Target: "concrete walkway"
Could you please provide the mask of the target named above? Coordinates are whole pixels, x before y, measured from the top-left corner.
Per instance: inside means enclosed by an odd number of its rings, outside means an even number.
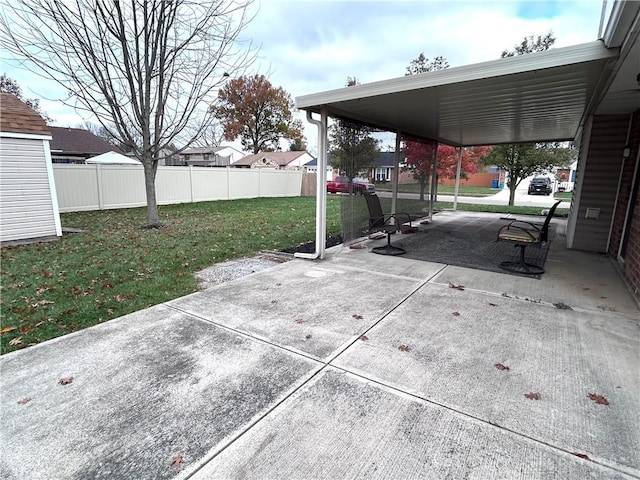
[[[640,312],[606,256],[564,250],[561,236],[553,241],[542,280],[371,254],[368,249],[333,248],[325,261],[293,260],[133,314],[1,358],[2,400],[0,477],[4,479],[311,478],[502,478],[579,479],[640,478]]]

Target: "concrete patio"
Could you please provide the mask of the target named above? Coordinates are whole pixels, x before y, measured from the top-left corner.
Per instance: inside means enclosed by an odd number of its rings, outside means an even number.
[[[325,261],[293,260],[133,314],[0,358],[2,376],[1,477],[6,479],[103,478],[304,478],[556,478],[569,479],[640,478],[640,312],[607,256],[566,250],[560,233],[552,243],[542,280],[373,254],[368,249],[330,248]],[[66,386],[59,383],[61,378],[73,378]]]

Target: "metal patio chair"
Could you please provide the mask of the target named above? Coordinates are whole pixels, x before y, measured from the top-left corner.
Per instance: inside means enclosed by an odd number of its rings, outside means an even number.
[[[516,273],[521,273],[535,275],[543,274],[545,272],[544,267],[526,262],[525,257],[525,250],[527,246],[534,246],[541,249],[546,243],[548,239],[548,235],[549,225],[557,207],[562,201],[557,201],[549,210],[544,222],[541,226],[530,222],[519,220],[515,220],[500,228],[496,241],[504,241],[514,243],[514,247],[520,249],[518,261],[504,261],[499,264],[500,268]]]
[[[412,220],[420,217],[411,215],[406,213],[384,214],[379,198],[376,193],[363,192],[365,197],[369,213],[369,233],[382,232],[387,233],[387,244],[384,246],[371,248],[374,253],[385,255],[401,255],[406,253],[405,249],[391,244],[391,235],[399,231],[404,223],[408,222],[411,229],[413,228],[411,224]]]

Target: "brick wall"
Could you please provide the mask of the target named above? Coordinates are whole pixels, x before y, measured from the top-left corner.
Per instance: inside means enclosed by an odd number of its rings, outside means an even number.
[[[460,185],[468,186],[487,187],[492,187],[492,180],[500,180],[500,173],[498,172],[491,173],[487,172],[477,173],[469,174],[467,179],[460,179]],[[455,185],[455,179],[442,178],[438,180],[441,185]]]
[[[612,257],[617,258],[620,246],[623,240],[623,232],[628,203],[632,193],[633,181],[640,145],[640,110],[633,114],[631,122],[629,145],[631,146],[631,151],[624,163],[616,206],[616,210],[612,225],[609,247],[609,253]],[[624,278],[638,300],[640,300],[640,195],[638,195],[634,204],[628,228],[629,230],[627,244],[623,255],[624,261],[621,265]],[[636,181],[640,181],[640,177]]]

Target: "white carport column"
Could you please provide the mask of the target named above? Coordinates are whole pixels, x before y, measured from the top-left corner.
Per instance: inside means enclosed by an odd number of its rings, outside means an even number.
[[[433,217],[433,213],[435,197],[435,194],[437,186],[437,160],[438,144],[439,143],[435,142],[435,149],[432,161],[431,170],[431,182],[429,200],[429,220],[432,221]]]
[[[396,213],[397,203],[398,185],[399,179],[399,165],[401,136],[401,132],[399,129],[396,133],[395,149],[394,160],[394,167],[392,171],[392,194],[391,213],[394,214]],[[395,222],[395,218],[391,219]]]
[[[295,257],[310,259],[324,259],[326,243],[326,210],[327,189],[326,189],[328,157],[328,126],[328,117],[326,109],[322,109],[320,121],[313,119],[311,112],[307,111],[307,120],[318,127],[318,148],[317,171],[316,194],[316,226],[315,253],[311,254],[307,254],[299,252],[294,254]]]
[[[457,165],[455,185],[454,190],[454,194],[453,211],[457,211],[457,204],[459,189],[461,171],[462,153],[462,147],[457,147],[458,158],[457,159]]]

